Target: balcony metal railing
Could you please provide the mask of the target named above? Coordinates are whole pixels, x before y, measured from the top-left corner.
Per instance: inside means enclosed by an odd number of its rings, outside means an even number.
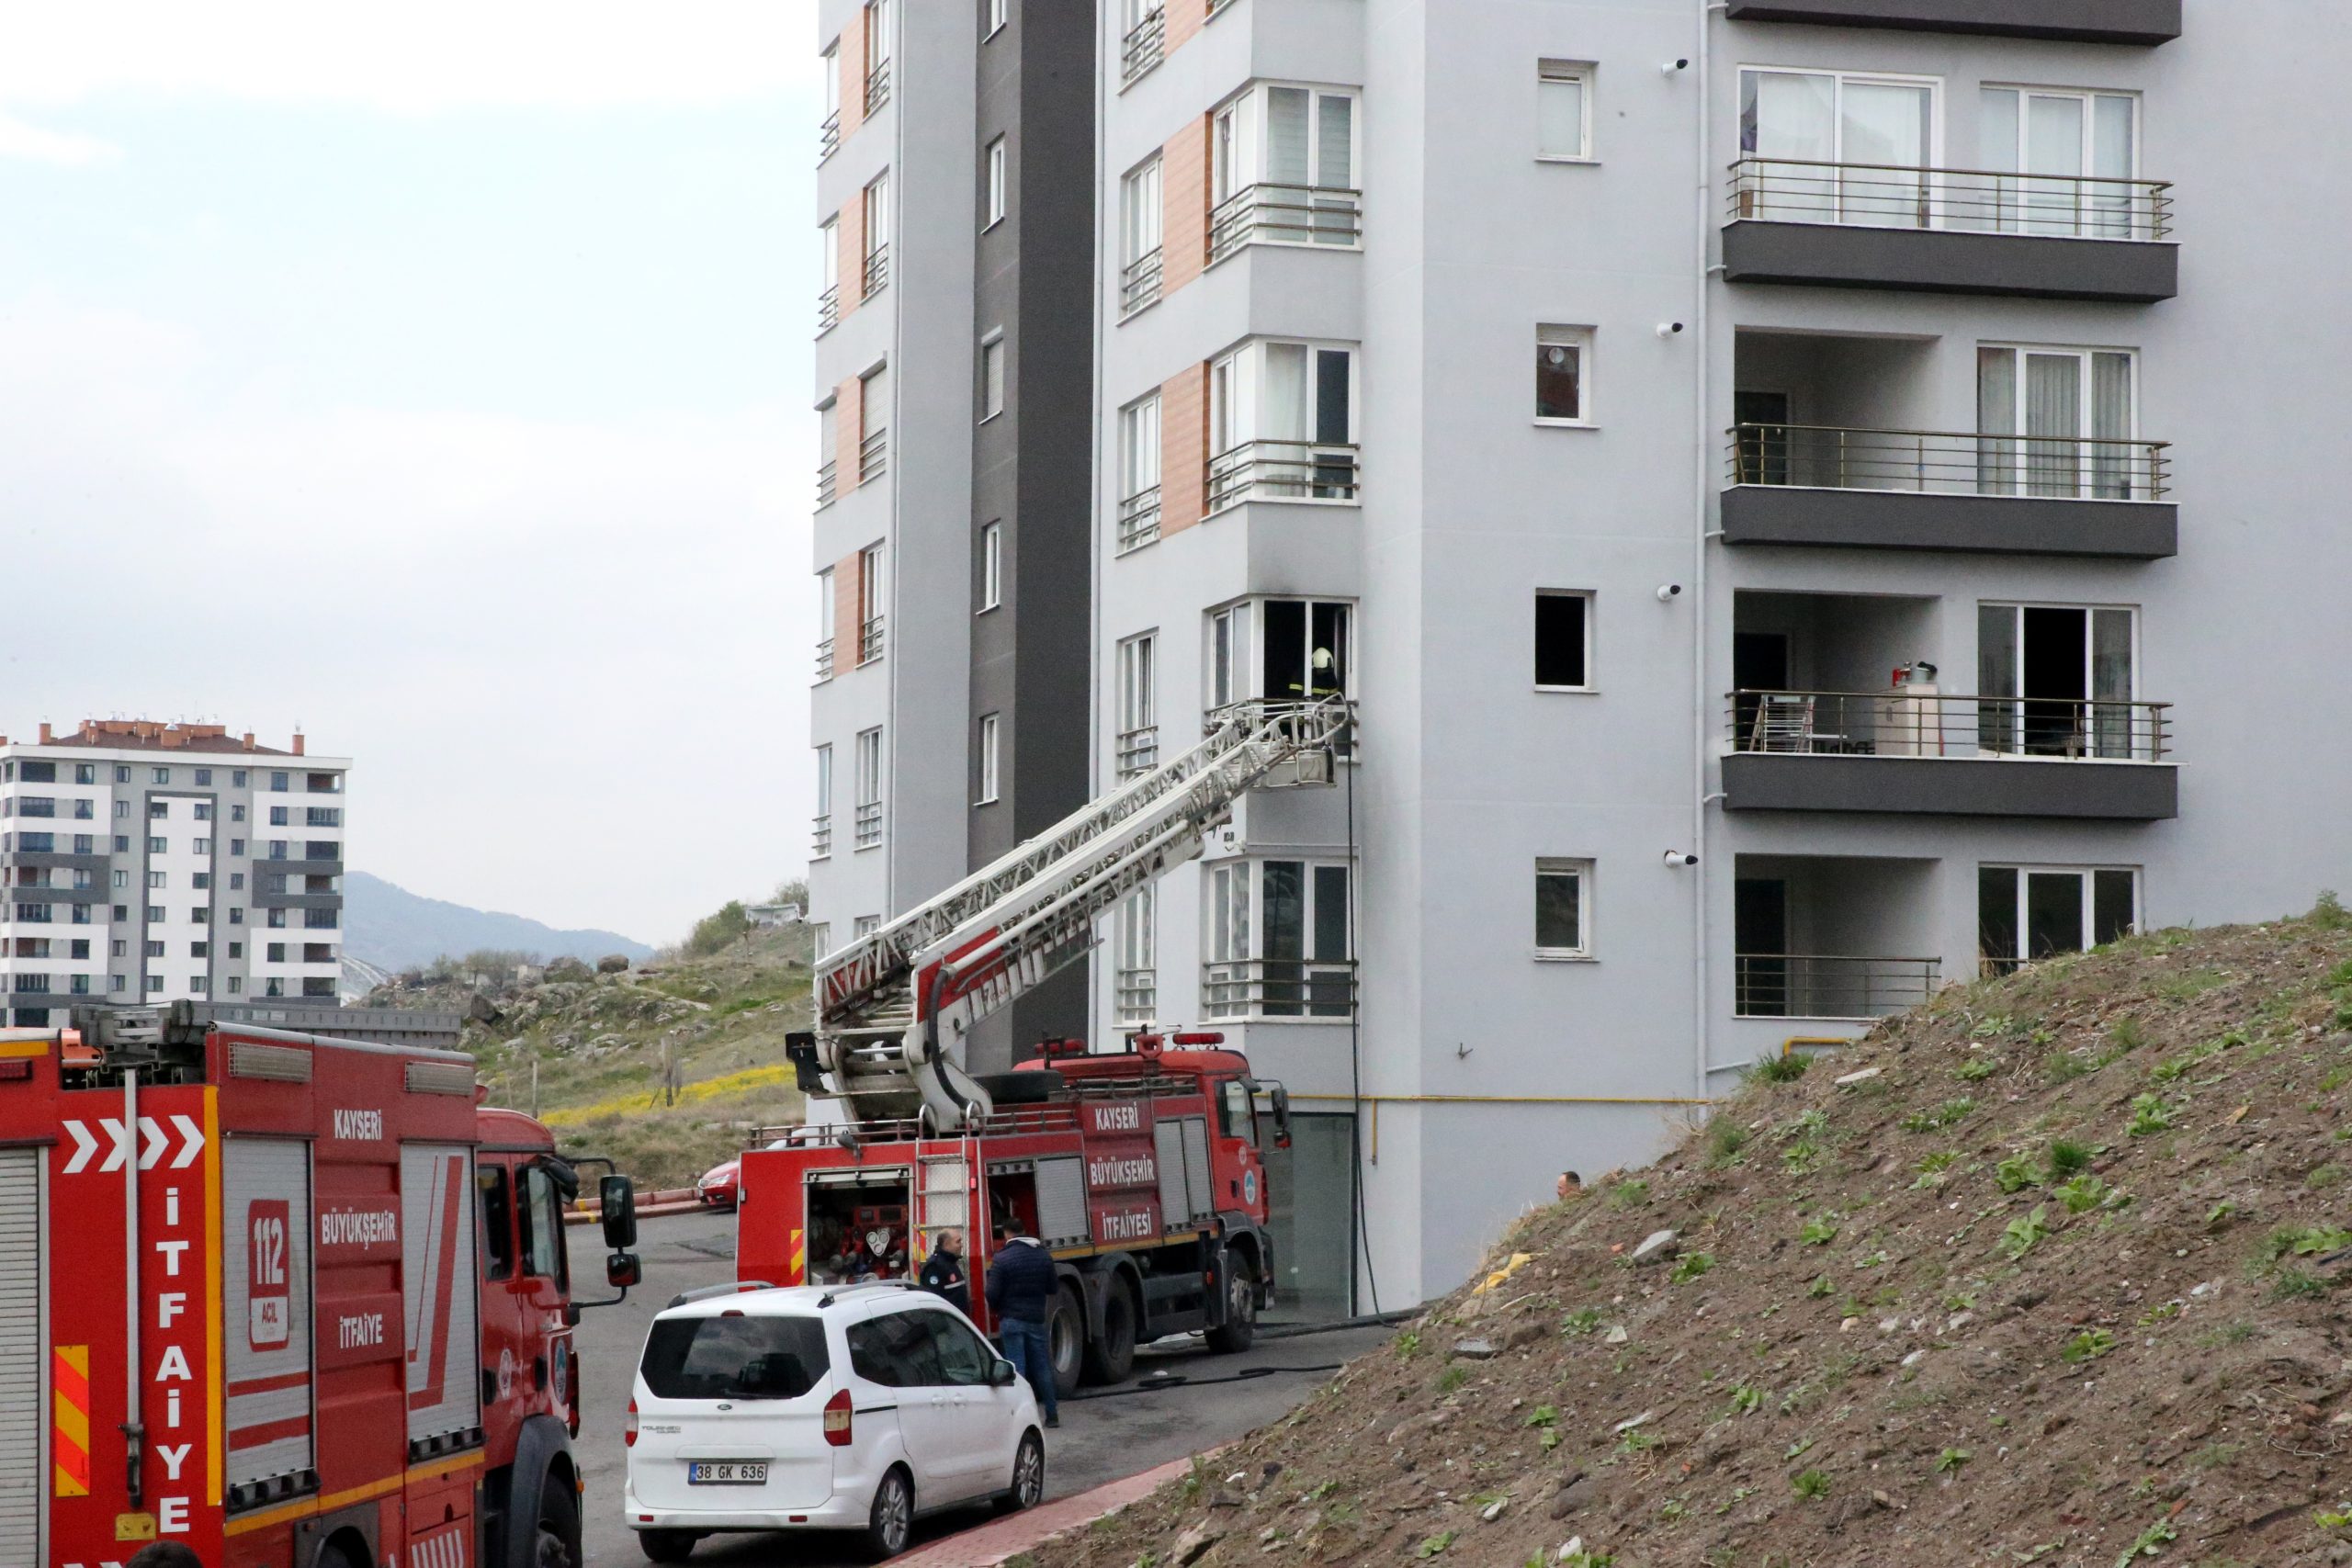
[[[1117,1021],[1122,1025],[1147,1025],[1155,1021],[1157,1015],[1156,970],[1150,968],[1117,969],[1114,982]]]
[[[837,285],[821,291],[818,302],[818,334],[821,335],[838,324],[841,313],[839,289]]]
[[[2169,443],[2137,439],[1745,423],[1730,428],[1726,479],[1732,484],[1914,491],[2078,500],[2156,501],[2166,495],[2169,479]]]
[[[1957,694],[1896,689],[1877,694],[1742,690],[1728,694],[1728,721],[1734,751],[1785,754],[1904,757],[2009,757],[2075,761],[2159,761],[2169,753],[2169,704],[2117,699]]]
[[[884,650],[884,617],[878,614],[865,620],[860,626],[858,648],[858,663],[862,665],[872,662],[881,658]]]
[[[1229,7],[1237,0],[1208,0],[1205,16],[1209,18],[1213,18]]]
[[[837,466],[835,460],[828,460],[820,467],[817,482],[817,506],[820,509],[830,505],[835,501],[837,493]]]
[[[1121,500],[1118,512],[1118,550],[1123,553],[1153,542],[1159,537],[1160,488],[1155,485]]]
[[[1151,771],[1159,764],[1158,726],[1153,725],[1123,731],[1117,736],[1115,759],[1118,778],[1123,781]]]
[[[1150,252],[1124,265],[1121,276],[1121,309],[1123,317],[1130,316],[1161,299],[1163,250],[1156,245]]]
[[[876,62],[868,71],[865,85],[865,111],[869,117],[879,110],[889,99],[891,84],[890,61],[886,58]]]
[[[1967,231],[2147,243],[2165,240],[2171,233],[2172,186],[2163,181],[1835,163],[1747,156],[1732,164],[1728,209],[1733,220]]]
[[[812,858],[828,858],[831,852],[832,839],[831,818],[830,812],[814,816],[812,827],[811,852]]]
[[[1862,1021],[1903,1011],[1929,1000],[1939,985],[1940,960],[1929,958],[1795,954],[1736,954],[1735,959],[1735,1015],[1743,1018],[1777,1018]]]
[[[820,682],[830,680],[835,672],[835,638],[830,637],[820,639],[817,645],[815,658],[815,680]]]
[[[882,839],[882,804],[878,801],[858,804],[855,813],[855,847],[862,850],[878,846]]]
[[[1350,1018],[1354,1009],[1356,982],[1354,962],[1336,960],[1261,959],[1203,963],[1202,995],[1204,1017],[1216,1020],[1300,1018]]]
[[[1329,444],[1288,440],[1246,441],[1211,457],[1206,465],[1206,507],[1212,513],[1250,499],[1357,501],[1359,489],[1360,449],[1352,444]]]
[[[862,285],[864,297],[870,297],[884,291],[889,282],[889,247],[887,241],[875,245],[865,256],[862,268]]]
[[[828,114],[820,123],[820,164],[838,150],[842,138],[840,111],[836,110]]]
[[[859,479],[861,484],[874,481],[888,471],[888,428],[870,431],[861,439],[859,457]]]
[[[1361,239],[1362,193],[1355,189],[1261,183],[1240,188],[1212,209],[1207,260],[1212,266],[1246,244],[1263,243],[1355,246]]]
[[[1165,51],[1165,15],[1163,9],[1153,9],[1125,34],[1122,45],[1122,85],[1131,84],[1161,63]]]

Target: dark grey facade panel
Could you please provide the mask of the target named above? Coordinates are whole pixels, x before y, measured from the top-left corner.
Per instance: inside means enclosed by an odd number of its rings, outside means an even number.
[[[1728,0],[1727,17],[1736,21],[1786,22],[2040,39],[2067,41],[2156,46],[2181,36],[2182,0]]]
[[[2177,769],[2167,763],[2057,761],[1985,758],[1917,758],[1746,753],[1723,758],[1724,809],[2137,821],[2170,819],[2177,815]]]
[[[341,893],[315,894],[296,891],[272,892],[254,889],[248,901],[253,907],[264,908],[277,908],[306,910],[322,909],[340,909],[344,904],[344,897]]]
[[[65,852],[43,852],[17,849],[0,853],[0,865],[29,869],[82,870],[102,877],[110,869],[111,856],[101,854],[80,854]]]
[[[1743,485],[1727,488],[1721,494],[1722,536],[1726,545],[1780,545],[2145,559],[2165,558],[2177,553],[2177,507],[2171,502],[2073,500],[2022,496]]]
[[[1725,224],[1721,236],[1726,281],[2150,304],[2170,299],[2177,293],[2177,245],[2168,243],[1740,220]]]

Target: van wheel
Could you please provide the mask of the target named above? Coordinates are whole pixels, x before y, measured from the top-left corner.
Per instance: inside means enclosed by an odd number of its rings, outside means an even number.
[[[680,1530],[647,1530],[639,1533],[639,1543],[645,1557],[653,1562],[670,1564],[686,1562],[699,1538],[695,1533]]]
[[[1249,1350],[1254,1340],[1257,1295],[1256,1280],[1245,1256],[1229,1247],[1221,1251],[1218,1272],[1224,1282],[1223,1322],[1206,1332],[1205,1340],[1211,1349],[1220,1353],[1237,1353]]]
[[[1046,1470],[1046,1456],[1043,1439],[1034,1427],[1024,1433],[1016,1450],[1009,1489],[998,1499],[998,1510],[1002,1513],[1012,1513],[1035,1508],[1042,1499]]]
[[[1067,1393],[1078,1388],[1085,1362],[1086,1340],[1083,1314],[1079,1295],[1073,1286],[1064,1283],[1047,1312],[1047,1347],[1057,1393]]]
[[[865,1552],[873,1561],[884,1561],[905,1551],[910,1539],[914,1505],[910,1482],[905,1470],[895,1466],[885,1475],[876,1493],[865,1537]]]
[[[1088,1340],[1085,1349],[1085,1371],[1089,1381],[1099,1383],[1114,1383],[1125,1381],[1132,1372],[1136,1339],[1136,1315],[1129,1290],[1124,1281],[1114,1280],[1107,1292],[1103,1304],[1103,1327],[1100,1338]]]

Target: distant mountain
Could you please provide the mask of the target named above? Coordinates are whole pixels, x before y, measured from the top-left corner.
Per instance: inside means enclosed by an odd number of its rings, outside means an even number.
[[[605,954],[621,953],[637,960],[651,956],[653,948],[615,933],[597,930],[560,930],[517,915],[480,910],[451,902],[422,897],[356,869],[345,875],[345,945],[349,956],[394,973],[447,955],[455,957],[483,949],[520,951],[548,958],[569,955],[593,963]]]

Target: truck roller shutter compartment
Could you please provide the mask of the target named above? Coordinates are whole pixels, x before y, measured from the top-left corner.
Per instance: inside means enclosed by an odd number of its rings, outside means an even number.
[[[0,1447],[0,1568],[39,1568],[44,1562],[44,1534],[51,1412],[46,1408],[44,1289],[42,1235],[42,1150],[31,1148],[0,1149],[0,1432],[8,1438]]]
[[[222,1279],[227,1377],[225,1481],[234,1502],[238,1487],[254,1487],[248,1505],[291,1494],[294,1481],[315,1468],[311,1305],[312,1286],[311,1150],[303,1140],[235,1136],[223,1145]]]
[[[408,1394],[408,1438],[413,1456],[455,1449],[479,1426],[477,1233],[474,1213],[476,1189],[470,1148],[464,1146],[412,1144],[401,1149],[401,1186]]]

